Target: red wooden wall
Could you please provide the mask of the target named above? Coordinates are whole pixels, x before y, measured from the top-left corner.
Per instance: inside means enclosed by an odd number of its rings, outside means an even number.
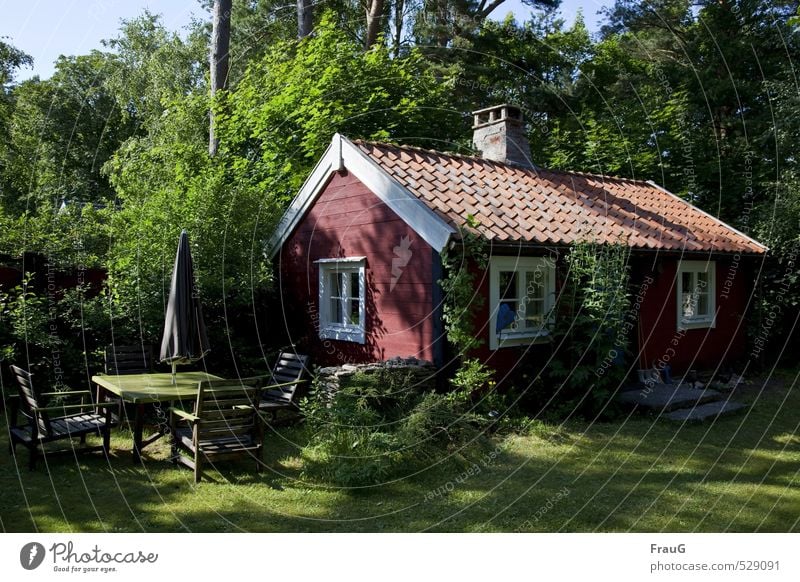
[[[631,261],[631,298],[634,305],[642,282],[649,275],[653,280],[642,294],[639,310],[640,328],[631,335],[629,348],[634,354],[643,349],[641,362],[634,364],[633,369],[660,361],[670,366],[674,374],[681,374],[690,369],[709,370],[737,364],[746,352],[746,313],[753,307],[748,305],[752,289],[748,258],[741,258],[737,264],[728,258],[716,258],[716,307],[718,311],[715,328],[695,329],[677,332],[677,300],[675,282],[678,262],[677,258],[639,256]],[[522,365],[527,369],[535,372],[547,366],[551,350],[547,344],[509,347],[492,350],[488,349],[489,285],[488,268],[485,274],[475,270],[479,288],[479,293],[488,299],[476,317],[476,327],[484,343],[474,354],[497,371],[496,378],[499,383],[507,375],[514,375]],[[641,339],[637,341],[637,332],[641,332]]]
[[[427,243],[353,175],[345,171],[333,175],[318,199],[281,249],[279,271],[284,324],[292,342],[311,352],[318,364],[358,363],[412,356],[430,361],[434,360],[433,275],[433,250]],[[319,258],[366,256],[366,341],[364,345],[351,342],[320,339],[318,332],[318,266],[314,262]],[[411,257],[392,287],[392,262],[404,236],[410,240]]]
[[[752,280],[748,275],[750,265],[745,257],[736,264],[730,259],[716,259],[716,282],[715,286],[717,315],[715,328],[690,329],[682,332],[677,331],[677,316],[676,275],[678,263],[677,259],[662,259],[651,274],[655,282],[645,291],[640,311],[641,331],[640,348],[644,349],[642,361],[650,364],[657,362],[668,363],[674,372],[682,373],[689,369],[710,370],[716,369],[718,365],[733,365],[743,356],[746,349],[746,314],[749,309],[747,304],[753,291]],[[728,293],[724,294],[725,282],[730,278]]]

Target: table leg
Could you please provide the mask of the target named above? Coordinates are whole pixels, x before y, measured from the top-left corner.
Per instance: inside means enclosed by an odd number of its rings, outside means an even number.
[[[142,442],[143,438],[144,412],[144,404],[136,404],[135,407],[134,428],[133,433],[133,454],[134,462],[138,462],[141,457],[141,453],[143,446]]]

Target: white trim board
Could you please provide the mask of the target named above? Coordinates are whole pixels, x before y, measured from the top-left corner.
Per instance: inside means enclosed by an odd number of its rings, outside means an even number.
[[[441,252],[456,230],[448,224],[391,176],[347,138],[337,133],[281,219],[267,245],[266,251],[269,258],[273,258],[292,233],[320,195],[332,173],[347,169],[437,252]]]

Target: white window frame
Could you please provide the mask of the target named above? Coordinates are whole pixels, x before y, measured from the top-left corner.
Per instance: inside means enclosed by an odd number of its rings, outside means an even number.
[[[319,338],[351,342],[365,344],[366,294],[366,280],[365,276],[366,262],[366,257],[348,257],[342,258],[321,259],[316,261],[319,269]],[[330,290],[327,285],[329,275],[333,273],[358,273],[359,297],[359,324],[331,322],[330,303],[331,299]],[[349,301],[351,300],[350,277],[345,277],[346,285],[341,291],[342,295],[341,299],[343,312],[349,312]]]
[[[545,257],[508,257],[492,256],[490,260],[490,293],[489,348],[493,350],[500,348],[550,341],[550,331],[547,327],[553,322],[555,295],[555,265],[552,259]],[[545,316],[545,324],[542,328],[534,330],[496,332],[497,318],[500,306],[500,272],[515,271],[517,275],[517,296],[521,298],[528,296],[524,291],[525,272],[542,271],[544,275],[544,296],[543,309]]]
[[[716,310],[716,265],[715,261],[684,260],[679,262],[676,279],[677,330],[711,328],[715,328]],[[683,317],[683,274],[688,273],[692,274],[692,280],[696,281],[696,274],[701,272],[708,275],[707,293],[708,299],[708,313],[704,315],[697,315],[690,317]],[[696,282],[692,286],[697,287]]]

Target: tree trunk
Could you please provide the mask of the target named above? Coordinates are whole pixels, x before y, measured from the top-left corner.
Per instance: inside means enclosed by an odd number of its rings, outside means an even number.
[[[365,50],[371,48],[375,43],[381,30],[381,23],[383,16],[385,0],[370,0],[367,10],[367,27],[365,41]]]
[[[448,0],[435,0],[437,21],[436,36],[436,45],[443,48],[447,46],[451,39],[450,29],[450,25],[448,17]]]
[[[305,38],[311,34],[313,27],[313,5],[312,0],[297,0],[297,12],[298,34],[298,39]]]
[[[232,0],[214,0],[214,6],[210,58],[210,80],[212,101],[218,90],[226,89],[228,79],[229,65],[230,31],[230,22],[232,6]],[[212,109],[210,116],[209,137],[209,155],[213,157],[217,152],[219,141],[215,134],[214,114]]]
[[[402,35],[404,15],[404,0],[395,0],[394,9],[394,28],[393,49],[395,58],[398,58],[400,54],[400,49],[402,41]]]

